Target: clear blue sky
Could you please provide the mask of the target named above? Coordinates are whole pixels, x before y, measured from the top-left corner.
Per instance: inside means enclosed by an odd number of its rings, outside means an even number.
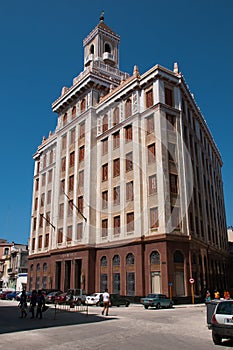
[[[51,109],[52,102],[59,97],[63,86],[71,86],[73,78],[83,70],[83,54],[82,41],[98,22],[101,9],[105,10],[105,22],[121,36],[120,53],[120,69],[132,74],[134,64],[138,64],[141,74],[157,63],[170,69],[176,61],[207,122],[222,156],[224,164],[223,171],[227,224],[233,226],[232,202],[233,184],[232,177],[233,171],[231,142],[233,127],[232,105],[233,101],[233,19],[233,0],[227,0],[178,0],[174,1],[132,0],[104,1],[52,0],[42,1],[16,0],[6,1],[0,0],[0,31],[1,35],[0,76],[1,125],[0,154],[1,163],[0,180],[1,189],[0,198],[0,237],[20,243],[26,243],[30,233],[31,200],[33,177],[33,161],[32,156],[41,142],[43,135],[47,136],[50,130],[54,131],[56,124],[56,116]]]

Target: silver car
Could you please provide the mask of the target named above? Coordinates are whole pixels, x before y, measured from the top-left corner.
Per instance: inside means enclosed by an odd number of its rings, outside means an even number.
[[[212,338],[215,345],[220,345],[222,341],[223,338],[228,339],[233,339],[233,300],[225,300],[218,302],[216,306],[212,315],[210,328],[212,329]]]

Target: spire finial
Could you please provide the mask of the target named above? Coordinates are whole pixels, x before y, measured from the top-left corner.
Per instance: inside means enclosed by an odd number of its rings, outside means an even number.
[[[104,11],[103,9],[100,15],[100,21],[104,21]]]

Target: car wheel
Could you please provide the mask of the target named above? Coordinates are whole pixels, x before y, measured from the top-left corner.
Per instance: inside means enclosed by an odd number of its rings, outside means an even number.
[[[170,303],[169,306],[169,308],[172,308],[173,307],[173,303]]]
[[[96,306],[100,306],[100,302],[98,302],[97,301]]]
[[[148,309],[148,305],[144,305],[144,308],[147,309]]]
[[[126,302],[125,307],[128,307],[130,303],[128,302]]]
[[[157,303],[156,308],[158,309],[162,308],[161,307],[160,303]]]
[[[220,345],[222,340],[221,336],[218,335],[212,332],[212,338],[215,345]]]

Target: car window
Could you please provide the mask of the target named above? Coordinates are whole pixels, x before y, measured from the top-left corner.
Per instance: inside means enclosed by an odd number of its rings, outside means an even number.
[[[218,314],[233,315],[233,303],[231,302],[224,302],[219,304],[217,309],[216,312]]]

